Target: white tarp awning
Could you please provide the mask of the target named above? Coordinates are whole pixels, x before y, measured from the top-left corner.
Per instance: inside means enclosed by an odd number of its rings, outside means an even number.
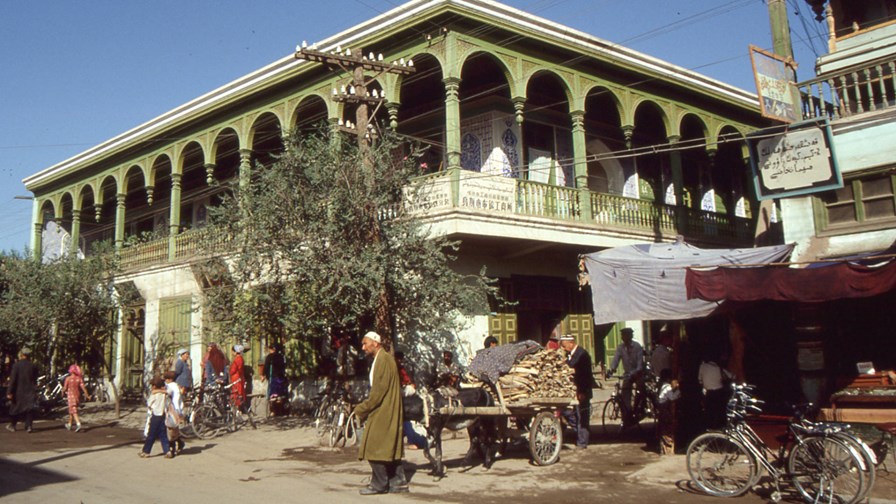
[[[581,256],[590,279],[595,325],[630,320],[675,320],[701,317],[710,314],[720,303],[697,299],[687,300],[685,282],[686,268],[696,266],[714,266],[728,264],[761,264],[784,261],[794,249],[792,245],[737,249],[701,249],[682,242],[643,244],[613,248]]]

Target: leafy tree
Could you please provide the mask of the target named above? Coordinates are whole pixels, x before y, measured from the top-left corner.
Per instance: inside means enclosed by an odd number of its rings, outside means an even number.
[[[81,259],[73,256],[63,257],[44,263],[13,252],[0,255],[0,346],[3,352],[12,355],[26,345],[33,349],[32,359],[46,372],[54,373],[76,360],[89,371],[111,373],[106,355],[117,325],[115,296],[112,290],[111,272],[115,270],[111,255],[103,254]]]
[[[277,163],[253,168],[251,183],[233,189],[233,195],[210,212],[212,223],[232,239],[234,254],[228,258],[229,268],[222,268],[220,262],[209,262],[205,309],[221,321],[219,331],[283,341],[301,357],[299,373],[313,366],[323,337],[338,329],[362,332],[371,329],[406,340],[423,335],[451,336],[461,323],[459,314],[484,313],[488,306],[488,296],[498,296],[494,285],[484,274],[464,275],[451,268],[460,244],[430,233],[425,223],[407,210],[406,202],[415,198],[414,178],[421,175],[420,151],[389,133],[363,152],[355,143],[319,133],[304,136],[294,133]]]

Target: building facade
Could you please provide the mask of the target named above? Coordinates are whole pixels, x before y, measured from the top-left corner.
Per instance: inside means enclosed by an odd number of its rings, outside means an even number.
[[[830,130],[830,142],[843,182],[842,187],[778,199],[785,243],[796,244],[791,259],[797,268],[861,256],[879,256],[879,262],[891,260],[896,236],[896,152],[892,149],[896,134],[896,1],[807,0],[828,31],[828,51],[815,61],[815,75],[796,83],[802,99],[802,118],[807,121],[826,120]],[[767,390],[795,391],[810,400],[822,403],[858,373],[857,362],[872,362],[877,370],[896,368],[896,345],[891,334],[896,318],[892,309],[896,295],[892,292],[876,296],[809,303],[768,303],[753,307],[759,315],[751,318],[754,351],[760,353],[774,347],[782,358],[775,361],[780,365],[766,374]],[[793,393],[786,400],[800,400]]]
[[[576,289],[577,254],[633,243],[672,240],[678,235],[703,248],[753,245],[752,207],[744,136],[768,123],[759,116],[756,95],[502,4],[485,0],[414,0],[314,45],[322,51],[358,49],[374,58],[417,69],[410,75],[382,74],[367,89],[379,102],[372,121],[430,145],[426,161],[434,193],[423,215],[435,230],[462,242],[457,269],[497,276],[506,298],[517,303],[511,310],[470,318],[457,353],[470,356],[489,332],[503,341],[522,339],[545,340],[552,331],[574,334],[591,354],[601,356],[605,337],[612,349],[616,328],[593,326],[589,295]],[[33,250],[42,254],[48,225],[58,230],[68,251],[91,254],[102,241],[114,244],[124,270],[117,283],[135,300],[124,308],[118,348],[120,376],[140,380],[149,356],[165,344],[189,345],[197,362],[203,345],[202,280],[190,267],[199,252],[198,239],[216,233],[206,225],[208,208],[217,204],[228,182],[247,181],[253,167],[274,162],[286,132],[354,121],[354,106],[330,98],[352,77],[291,54],[23,181],[34,195]]]

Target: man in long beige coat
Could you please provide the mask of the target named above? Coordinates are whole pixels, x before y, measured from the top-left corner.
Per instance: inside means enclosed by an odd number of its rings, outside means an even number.
[[[358,418],[366,422],[359,450],[359,460],[367,459],[372,469],[371,483],[359,491],[361,495],[408,492],[408,485],[402,465],[403,451],[402,425],[403,414],[399,375],[394,357],[383,348],[381,336],[375,332],[368,332],[362,340],[362,349],[372,360],[370,375],[371,389],[368,399],[356,406],[354,411]]]

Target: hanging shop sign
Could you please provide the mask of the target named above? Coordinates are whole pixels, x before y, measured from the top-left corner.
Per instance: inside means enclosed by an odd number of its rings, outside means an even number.
[[[834,152],[830,127],[826,118],[812,120],[758,131],[747,136],[752,170],[757,197],[761,200],[800,195],[841,188],[843,183]]]
[[[791,58],[785,58],[751,45],[750,50],[754,76],[762,116],[790,123],[802,119],[802,110],[800,94],[796,84],[796,65]]]

